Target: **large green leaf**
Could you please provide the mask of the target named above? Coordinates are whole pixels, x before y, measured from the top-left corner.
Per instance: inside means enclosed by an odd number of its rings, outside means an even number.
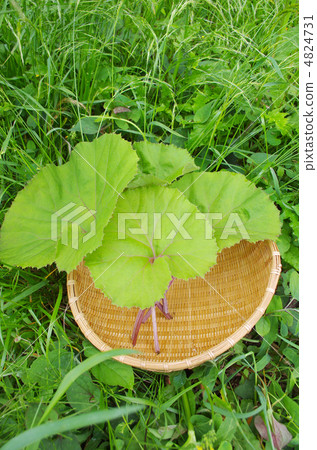
[[[202,213],[208,213],[208,217],[212,225],[214,236],[220,249],[234,245],[242,239],[246,239],[252,242],[267,239],[276,240],[280,232],[279,211],[264,191],[258,188],[248,180],[243,175],[224,171],[212,173],[199,173],[186,175],[178,181],[174,182],[172,186],[183,192],[184,196],[197,206]]]
[[[209,224],[195,206],[188,201],[179,191],[165,187],[150,186],[125,191],[125,199],[119,199],[114,215],[106,228],[102,246],[86,257],[85,263],[89,268],[97,288],[101,289],[116,305],[129,307],[136,306],[143,308],[151,306],[162,298],[172,276],[184,279],[199,276],[203,276],[216,261],[217,246],[215,240],[211,238],[211,228]]]
[[[5,263],[14,265],[40,267],[56,261],[59,270],[69,271],[75,268],[85,255],[93,251],[102,241],[104,228],[108,222],[114,210],[118,197],[137,171],[137,155],[129,143],[117,135],[112,134],[103,136],[90,142],[82,142],[75,147],[68,162],[61,166],[49,165],[42,169],[17,196],[6,216],[1,232],[0,247],[0,259]]]
[[[129,186],[132,188],[149,185],[162,185],[169,184],[178,177],[188,173],[200,169],[195,164],[194,160],[186,150],[172,145],[159,144],[144,141],[133,144],[139,157],[139,172]]]

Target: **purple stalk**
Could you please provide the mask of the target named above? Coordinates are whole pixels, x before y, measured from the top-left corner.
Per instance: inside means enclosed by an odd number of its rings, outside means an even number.
[[[158,353],[160,352],[160,348],[159,346],[157,328],[156,317],[155,306],[153,307],[151,307],[152,316],[152,320],[154,339],[154,344],[155,352]]]
[[[163,314],[165,315],[169,315],[171,317],[168,311],[168,306],[166,296],[166,294],[164,294],[164,298],[162,300]]]
[[[162,303],[157,301],[154,306],[147,309],[139,309],[135,322],[134,327],[132,333],[132,345],[135,346],[136,344],[141,325],[147,321],[151,315],[152,317],[153,331],[155,352],[158,353],[160,352],[157,329],[156,314],[155,307],[157,307],[162,313],[166,319],[170,320],[172,317],[168,311],[168,307],[167,303],[166,294],[168,290],[172,284],[175,278],[173,277],[169,284],[162,299]]]
[[[166,314],[168,313],[168,309],[166,297],[166,295],[165,293],[163,298],[162,301],[163,312]]]
[[[138,312],[138,313],[134,326],[132,334],[132,345],[135,346],[137,341],[138,334],[142,323],[143,323],[143,317],[145,313],[145,310],[140,309]]]
[[[169,284],[167,290],[165,292],[163,300],[162,298],[163,309],[163,313],[165,316],[165,314],[170,316],[170,318],[173,318],[169,315],[168,310],[168,308],[166,296],[167,292],[171,286],[173,282],[175,279],[175,277],[172,277],[172,279]]]
[[[160,310],[165,317],[165,318],[169,320],[173,318],[172,317],[169,313],[164,311],[164,303],[163,305],[159,302],[155,302],[155,306]]]
[[[151,315],[151,309],[150,307],[146,313],[143,318],[142,323],[145,323]]]

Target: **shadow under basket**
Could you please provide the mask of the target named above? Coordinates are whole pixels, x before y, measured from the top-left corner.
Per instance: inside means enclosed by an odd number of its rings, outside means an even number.
[[[281,270],[280,254],[275,243],[267,240],[252,244],[247,241],[242,241],[230,248],[223,250],[218,256],[216,265],[202,278],[197,278],[186,281],[176,279],[167,293],[167,299],[169,311],[173,318],[169,321],[157,310],[157,325],[160,348],[160,354],[155,354],[152,325],[150,320],[141,326],[135,349],[141,353],[131,356],[121,356],[114,358],[132,366],[153,371],[166,372],[192,368],[212,359],[226,351],[248,333],[264,313],[275,291]],[[120,348],[132,348],[131,334],[139,308],[121,308],[113,305],[94,284],[88,269],[82,263],[68,275],[67,287],[70,306],[76,322],[87,339],[101,351]]]

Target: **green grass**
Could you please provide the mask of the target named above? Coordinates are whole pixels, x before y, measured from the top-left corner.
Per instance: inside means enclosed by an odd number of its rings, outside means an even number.
[[[179,448],[185,444],[204,449],[261,449],[261,439],[253,424],[254,410],[270,421],[273,416],[285,425],[294,437],[288,448],[298,448],[298,67],[298,2],[250,0],[181,1],[57,1],[5,0],[0,8],[0,174],[1,220],[18,192],[39,169],[50,162],[61,164],[68,159],[72,147],[82,139],[91,139],[103,132],[117,132],[130,141],[146,138],[187,148],[204,170],[219,170],[223,168],[242,173],[268,192],[281,210],[283,229],[279,244],[283,260],[283,273],[275,296],[268,310],[255,329],[235,346],[212,362],[191,371],[185,371],[168,376],[116,366],[86,371],[84,386],[77,383],[59,400],[50,413],[49,420],[57,421],[98,410],[137,403],[145,406],[141,411],[51,437],[42,442],[39,448],[131,449]],[[58,386],[69,371],[93,352],[76,325],[68,308],[64,273],[59,274],[53,266],[35,270],[1,266],[0,271],[1,288],[0,339],[1,354],[0,405],[0,444],[37,425]],[[130,107],[130,112],[116,114],[113,109],[119,106]],[[112,383],[103,375],[107,368],[115,373]]]

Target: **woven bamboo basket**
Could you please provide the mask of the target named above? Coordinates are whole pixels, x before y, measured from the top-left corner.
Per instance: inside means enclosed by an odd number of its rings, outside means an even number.
[[[230,348],[249,332],[264,313],[275,291],[281,270],[280,255],[274,241],[261,241],[253,245],[244,240],[232,247],[223,250],[218,256],[216,265],[211,268],[204,278],[198,278],[187,281],[175,280],[167,294],[168,307],[173,319],[168,321],[157,310],[157,324],[160,347],[160,353],[156,354],[154,350],[152,324],[150,320],[141,326],[136,347],[139,353],[134,356],[120,356],[115,359],[138,368],[161,372],[169,372],[194,367],[214,358]],[[105,351],[116,348],[132,348],[131,335],[138,308],[121,308],[113,305],[94,284],[88,270],[82,262],[77,268],[69,274],[67,283],[69,302],[74,318],[86,338],[101,351]]]

